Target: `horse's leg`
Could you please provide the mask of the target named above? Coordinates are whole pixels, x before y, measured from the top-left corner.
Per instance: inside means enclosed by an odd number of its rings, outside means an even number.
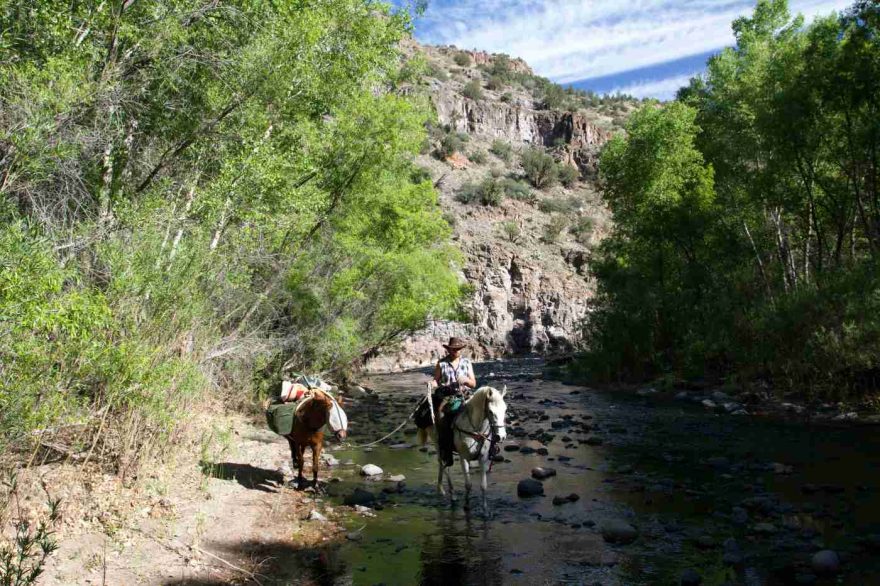
[[[471,480],[469,474],[469,464],[467,456],[460,453],[460,462],[462,471],[464,476],[465,488],[464,510],[470,510],[470,502]]]
[[[297,451],[296,444],[291,436],[285,436],[289,444],[290,451],[291,455],[291,475],[297,467]]]
[[[297,444],[297,463],[298,467],[297,486],[300,487],[304,484],[304,477],[303,473],[304,463],[305,444]]]
[[[484,515],[488,518],[490,517],[487,498],[487,467],[488,458],[481,455],[479,462],[481,477],[480,485],[483,511]]]
[[[438,469],[437,490],[440,496],[445,496],[446,494],[444,490],[443,485],[444,464],[438,454]]]
[[[313,477],[313,483],[316,493],[319,489],[318,481],[319,471],[320,455],[322,450],[323,442],[317,442],[311,446],[312,448],[312,455]]]

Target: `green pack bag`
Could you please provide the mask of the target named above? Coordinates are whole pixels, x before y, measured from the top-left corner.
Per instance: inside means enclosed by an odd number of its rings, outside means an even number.
[[[293,403],[274,402],[267,407],[266,414],[267,424],[272,431],[281,435],[287,435],[291,433],[293,428],[294,415],[297,407],[297,403]]]

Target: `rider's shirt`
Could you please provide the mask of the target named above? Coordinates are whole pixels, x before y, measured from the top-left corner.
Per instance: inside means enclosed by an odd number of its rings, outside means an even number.
[[[439,364],[441,369],[439,386],[454,389],[458,389],[458,380],[459,376],[469,377],[473,376],[473,369],[471,361],[467,358],[461,356],[456,367],[447,359],[441,360]]]

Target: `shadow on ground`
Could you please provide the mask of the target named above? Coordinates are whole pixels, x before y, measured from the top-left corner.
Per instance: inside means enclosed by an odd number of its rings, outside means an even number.
[[[257,581],[241,572],[234,576],[235,572],[231,570],[227,580],[194,577],[188,578],[176,578],[163,582],[163,586],[218,586],[232,584],[261,584],[265,586],[276,586],[292,584],[298,584],[310,586],[334,586],[345,573],[345,566],[338,562],[334,552],[336,545],[331,544],[317,548],[302,548],[290,543],[275,541],[265,542],[248,541],[240,543],[219,543],[211,544],[210,551],[228,561],[252,572],[257,577]],[[224,568],[219,561],[217,567]]]
[[[247,489],[269,492],[277,492],[279,486],[283,484],[284,478],[283,474],[276,470],[270,470],[256,467],[248,464],[225,462],[218,463],[202,461],[200,465],[203,473],[207,476],[227,480],[234,480]]]

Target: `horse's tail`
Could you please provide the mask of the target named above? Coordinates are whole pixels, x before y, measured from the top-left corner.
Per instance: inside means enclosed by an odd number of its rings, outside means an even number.
[[[417,434],[417,439],[420,446],[423,446],[427,444],[431,436],[431,433],[433,426],[429,425],[429,426],[423,428],[419,428]]]

